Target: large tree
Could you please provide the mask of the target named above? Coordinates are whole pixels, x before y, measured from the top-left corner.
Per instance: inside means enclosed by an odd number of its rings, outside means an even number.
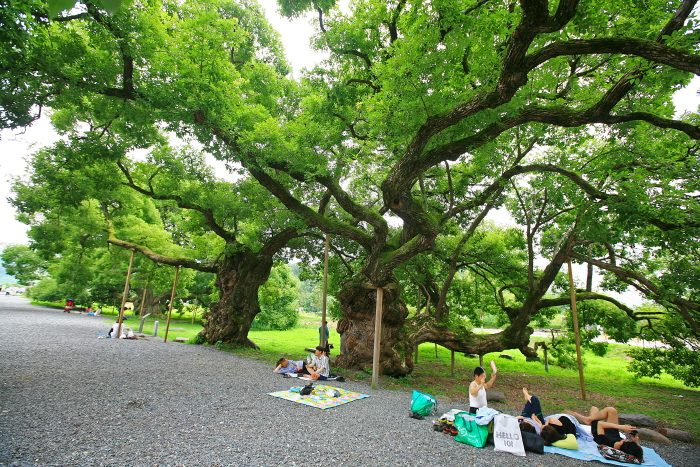
[[[350,322],[347,352],[338,361],[346,367],[363,368],[370,365],[375,289],[397,283],[396,267],[432,250],[442,235],[474,231],[492,208],[500,205],[513,186],[527,177],[558,178],[605,207],[619,204],[609,191],[595,191],[603,176],[597,170],[611,161],[594,158],[569,168],[565,157],[553,161],[539,160],[533,147],[576,145],[594,130],[611,139],[632,140],[653,128],[661,129],[662,139],[679,134],[685,141],[700,139],[700,130],[692,121],[672,119],[671,93],[700,71],[694,22],[689,19],[696,1],[588,4],[565,0],[552,5],[543,1],[422,2],[365,0],[353,3],[351,14],[328,13],[331,2],[286,1],[283,10],[296,16],[313,7],[320,21],[316,46],[332,51],[330,60],[295,84],[284,78],[284,65],[263,26],[252,3],[203,2],[182,4],[147,2],[109,17],[90,1],[78,15],[65,15],[56,23],[26,20],[13,23],[33,41],[2,53],[3,68],[16,92],[30,102],[55,108],[58,121],[84,133],[82,137],[107,146],[105,135],[139,148],[152,144],[157,126],[196,137],[217,157],[242,164],[256,180],[309,225],[359,245],[363,262],[339,293],[342,313]],[[465,336],[454,348],[477,346],[483,351],[528,347],[530,321],[563,263],[580,244],[574,231],[549,248],[551,262],[542,272],[528,271],[528,287],[519,309],[509,312],[506,330],[494,337]],[[411,326],[400,288],[390,287],[385,299],[382,356],[384,373],[396,375],[410,373]],[[438,339],[446,333],[440,313],[421,324]],[[634,214],[659,229],[659,219],[643,202],[634,207]],[[9,126],[26,122],[27,106],[4,119]],[[89,132],[76,125],[91,115]],[[571,220],[569,228],[583,225]]]
[[[599,196],[591,190],[603,175],[590,168],[610,164],[592,159],[587,164],[568,168],[565,157],[551,163],[527,156],[533,144],[541,146],[575,144],[591,130],[608,138],[632,139],[655,127],[690,141],[700,138],[696,124],[672,118],[671,93],[699,71],[694,20],[688,20],[696,2],[660,3],[652,7],[620,2],[601,8],[568,0],[552,5],[546,2],[399,2],[355,1],[351,15],[320,13],[318,46],[332,51],[328,66],[308,74],[309,83],[324,90],[324,95],[303,101],[304,115],[274,133],[258,135],[267,154],[240,149],[240,157],[256,178],[311,225],[358,242],[365,251],[364,266],[340,294],[342,313],[352,321],[349,342],[359,343],[338,360],[348,367],[367,367],[371,361],[371,345],[365,345],[372,333],[374,291],[366,285],[385,286],[395,283],[395,267],[434,247],[436,239],[456,223],[467,232],[493,205],[498,205],[507,187],[527,174],[532,177],[558,177],[574,184],[581,194],[610,205],[615,197]],[[510,347],[527,348],[530,319],[579,240],[572,232],[551,253],[551,262],[536,278],[530,267],[527,292],[519,309],[509,311],[509,324],[499,336],[471,336],[455,349],[492,351]],[[411,370],[405,324],[407,312],[395,288],[385,298],[383,373],[402,374]],[[303,200],[291,193],[291,182],[312,184],[329,191],[348,220],[339,225],[339,216],[321,218],[303,206]],[[304,157],[284,159],[275,142],[291,138],[311,141]],[[429,339],[446,343],[444,328],[436,321],[423,324],[435,332]],[[642,204],[635,207],[637,215],[653,226],[659,219]],[[385,218],[390,215],[400,218],[400,232],[392,229]],[[221,134],[223,142],[233,148],[238,141]],[[317,6],[307,2],[291,2],[302,8]]]
[[[83,269],[80,264],[95,260],[85,253],[90,244],[105,246],[109,244],[141,253],[146,261],[137,261],[135,271],[142,287],[155,277],[152,263],[181,267],[215,275],[218,297],[204,317],[205,326],[202,335],[208,343],[222,342],[257,347],[247,336],[251,323],[260,310],[258,292],[268,279],[276,255],[292,239],[298,237],[303,225],[295,223],[273,198],[257,184],[242,177],[234,183],[216,179],[200,153],[184,149],[177,151],[164,146],[153,150],[141,163],[124,156],[112,159],[77,150],[81,145],[60,143],[35,154],[27,180],[16,182],[14,203],[33,227],[30,233],[39,249],[42,245],[46,253],[59,251],[65,254],[69,247],[57,251],[57,245],[41,233],[49,229],[63,229],[82,239],[81,243],[73,242],[85,258],[72,266],[85,274],[73,272],[73,276],[89,276],[87,268]],[[115,276],[114,271],[106,268],[100,276],[123,281],[123,274]],[[61,199],[62,187],[77,185],[76,190]]]

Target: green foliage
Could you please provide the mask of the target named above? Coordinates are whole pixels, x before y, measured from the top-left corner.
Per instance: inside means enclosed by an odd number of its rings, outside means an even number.
[[[569,334],[552,341],[550,347],[550,356],[559,367],[566,368],[577,368],[577,358],[574,337]],[[582,363],[585,368],[586,362],[583,358]]]
[[[206,341],[205,337],[198,333],[195,337],[193,341],[194,344],[197,345],[202,345],[206,343]]]
[[[634,359],[629,364],[628,370],[637,377],[649,377],[659,379],[661,374],[666,373],[690,387],[700,387],[700,371],[697,370],[700,366],[700,352],[696,349],[685,347],[677,346],[670,349],[650,348],[634,348],[629,351],[629,356]]]
[[[78,0],[47,0],[49,14],[52,19],[58,18],[59,13],[64,11],[73,9]],[[111,15],[114,14],[122,7],[128,8],[134,0],[99,0],[101,5],[107,13]]]
[[[0,256],[3,265],[8,274],[14,276],[21,285],[29,285],[33,282],[40,279],[45,276],[46,268],[47,264],[39,256],[36,252],[26,245],[8,245],[3,250]]]
[[[261,312],[254,319],[251,328],[258,329],[288,330],[295,327],[299,321],[298,303],[299,295],[299,283],[287,265],[281,264],[274,266],[267,281],[258,291]]]
[[[27,296],[31,298],[33,301],[50,302],[59,302],[68,298],[73,298],[71,297],[67,297],[64,293],[58,286],[57,282],[51,278],[45,278],[41,280],[34,286],[28,289]]]
[[[700,349],[696,334],[687,324],[684,318],[674,313],[672,309],[666,309],[646,303],[634,311],[645,313],[661,313],[663,314],[645,315],[657,318],[649,321],[646,325],[641,327],[641,337],[651,342],[649,347],[631,349],[629,355],[633,360],[629,363],[628,370],[638,378],[644,377],[659,378],[666,374],[683,382],[690,387],[700,387]]]
[[[308,11],[321,10],[327,13],[329,9],[336,5],[337,0],[278,0],[281,14],[290,18],[296,18],[301,16]]]
[[[317,48],[331,51],[328,60],[296,82],[290,80],[278,36],[268,25],[259,7],[250,1],[151,1],[120,9],[117,1],[79,4],[79,15],[48,21],[45,2],[3,0],[0,16],[5,47],[0,52],[2,127],[19,127],[36,118],[36,109],[48,108],[64,140],[36,156],[31,181],[16,184],[16,205],[32,228],[33,245],[68,292],[111,291],[119,271],[96,253],[107,223],[118,238],[197,265],[275,249],[265,242],[288,227],[311,227],[335,235],[329,291],[337,292],[348,277],[380,284],[398,279],[411,296],[407,301],[417,315],[438,301],[444,279],[455,272],[440,322],[462,322],[528,325],[544,323],[559,311],[566,288],[559,258],[540,270],[534,259],[552,259],[564,243],[568,255],[607,271],[602,289],[623,291],[631,282],[676,317],[683,316],[697,338],[697,303],[700,280],[696,248],[698,218],[697,115],[674,121],[670,95],[691,79],[687,64],[667,58],[696,53],[698,22],[675,11],[680,3],[614,1],[605,7],[587,2],[556,13],[526,1],[505,9],[480,3],[357,0],[348,15],[334,9],[335,1],[283,0],[279,7],[286,16],[323,12],[324,26],[314,41]],[[241,171],[248,170],[269,192],[247,179],[232,183],[215,180],[194,151],[171,151],[161,131],[197,140],[207,152]],[[634,335],[639,317],[597,304],[582,307],[582,321],[603,325],[622,341]],[[506,205],[522,231],[479,227],[488,211]],[[290,306],[265,290],[260,300],[279,310]],[[318,274],[318,247],[301,254]],[[76,4],[59,0],[50,3],[51,16]],[[108,272],[97,281],[91,267],[100,262]],[[135,149],[148,153],[144,160],[129,160]],[[149,283],[141,263],[138,282]],[[339,316],[337,303],[331,303],[330,315]],[[588,344],[602,353],[604,345]]]

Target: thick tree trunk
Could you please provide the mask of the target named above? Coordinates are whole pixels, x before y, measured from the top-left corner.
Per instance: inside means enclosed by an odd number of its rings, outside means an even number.
[[[367,288],[360,279],[344,284],[340,294],[340,304],[343,315],[350,323],[349,328],[344,332],[346,351],[335,360],[335,365],[347,369],[362,370],[371,369],[373,361],[375,316],[377,293],[376,289]],[[400,299],[398,291],[393,289],[386,289],[383,296],[383,304],[380,360],[381,374],[393,376],[402,376],[410,373],[413,368],[406,363],[410,360],[410,351],[407,352],[403,326],[408,313],[405,303]]]
[[[215,283],[219,291],[219,301],[211,303],[210,308],[203,316],[204,328],[200,333],[208,344],[220,342],[237,346],[259,348],[248,336],[251,324],[255,317],[260,311],[258,299],[258,290],[268,279],[273,263],[271,256],[248,253],[237,257],[225,257],[217,274]]]
[[[134,299],[134,312],[137,316],[141,312],[143,315],[150,314],[154,317],[160,317],[165,315],[167,311],[167,301],[170,297],[170,293],[153,296],[153,289],[147,289],[144,297],[144,289],[136,289],[136,299]],[[141,305],[142,299],[144,303],[142,311],[141,310]]]

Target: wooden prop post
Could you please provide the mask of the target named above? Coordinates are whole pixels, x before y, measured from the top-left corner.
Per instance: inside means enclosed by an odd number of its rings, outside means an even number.
[[[167,342],[168,332],[169,332],[169,328],[173,306],[174,299],[176,290],[177,280],[178,282],[179,271],[181,266],[177,266],[171,294],[168,316],[166,326],[165,334],[164,339],[164,343]]]
[[[117,335],[112,337],[121,337],[121,332],[124,315],[125,304],[129,289],[130,276],[131,274],[135,251],[131,249],[131,254],[129,263],[128,270],[125,282],[125,286],[122,299],[118,320],[118,324]]]
[[[574,286],[571,261],[569,257],[568,262],[568,272],[570,289],[573,320],[578,366],[579,375],[581,390],[582,400],[586,400],[585,387],[580,342],[580,337],[578,320],[576,302],[576,294]]]
[[[540,346],[543,350],[544,354],[544,367],[546,372],[549,372],[548,357],[548,350],[547,343],[545,342],[536,342],[535,345],[535,352]]]
[[[377,298],[375,318],[374,344],[373,357],[372,389],[378,389],[378,378],[380,370],[380,360],[379,362],[381,339],[381,335],[383,300],[383,288],[377,286]]]
[[[416,313],[419,313],[420,309],[421,297],[421,292],[419,287],[418,286],[416,287],[417,293],[417,298]],[[419,345],[416,345],[414,363],[418,364],[419,349]]]
[[[455,377],[455,353],[453,349],[451,352],[451,376],[454,377]]]
[[[144,305],[147,288],[148,287],[144,288],[144,291],[142,295],[142,300],[140,305],[139,314],[139,318],[143,318],[143,311]]]
[[[326,234],[325,239],[324,269],[323,295],[322,296],[322,316],[320,334],[320,346],[325,347],[327,343],[326,334],[326,324],[325,326],[327,311],[327,298],[328,276],[328,262],[330,242],[330,238],[329,234]]]

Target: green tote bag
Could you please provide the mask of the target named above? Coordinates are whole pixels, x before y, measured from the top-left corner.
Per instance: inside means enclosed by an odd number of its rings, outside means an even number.
[[[456,437],[457,441],[477,447],[481,448],[485,446],[488,434],[488,425],[478,425],[474,416],[466,412],[462,412],[455,415],[455,423],[458,433]]]

